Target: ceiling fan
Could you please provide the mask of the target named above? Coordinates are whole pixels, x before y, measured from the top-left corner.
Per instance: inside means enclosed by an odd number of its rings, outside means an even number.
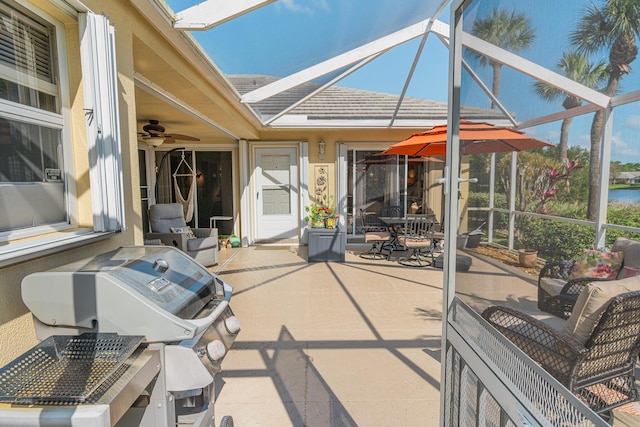
[[[149,124],[143,125],[143,132],[138,133],[140,139],[149,145],[158,146],[165,142],[169,143],[173,143],[177,140],[192,141],[200,141],[200,139],[192,136],[180,134],[170,134],[165,132],[165,127],[159,124],[159,120],[149,120]]]

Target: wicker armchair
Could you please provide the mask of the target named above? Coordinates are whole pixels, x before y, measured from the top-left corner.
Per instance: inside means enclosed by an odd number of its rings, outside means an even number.
[[[572,311],[579,294],[588,283],[599,280],[614,280],[601,278],[577,278],[568,280],[573,267],[576,261],[572,260],[567,260],[547,263],[540,272],[538,280],[538,308],[562,318],[568,318]],[[628,269],[637,270],[640,266],[640,242],[623,237],[617,237],[611,249],[614,252],[624,252],[624,259],[617,280],[630,275]]]
[[[635,382],[634,365],[640,351],[640,290],[617,295],[606,303],[604,311],[584,343],[576,336],[556,330],[528,315],[512,308],[493,306],[485,310],[482,316],[497,329],[596,412],[602,414],[609,410],[629,402],[638,401],[638,393]]]
[[[538,283],[538,309],[555,315],[565,319],[569,317],[580,293],[586,285],[595,281],[610,280],[612,279],[592,278],[576,278],[568,281],[568,278],[575,262],[574,260],[563,260],[565,261],[548,262],[542,269],[539,274]],[[551,289],[554,287],[560,289],[559,293]]]

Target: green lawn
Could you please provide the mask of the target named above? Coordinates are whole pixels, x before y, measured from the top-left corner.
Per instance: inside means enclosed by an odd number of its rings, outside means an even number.
[[[640,184],[616,184],[612,185],[609,185],[608,189],[636,189],[640,190]]]

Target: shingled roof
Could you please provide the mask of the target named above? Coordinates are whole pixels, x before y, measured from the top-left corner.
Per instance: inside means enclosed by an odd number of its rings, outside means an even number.
[[[271,125],[304,125],[311,126],[331,123],[333,127],[353,125],[388,126],[397,106],[399,95],[338,86],[333,85],[312,97],[274,121]],[[406,96],[396,116],[395,125],[430,126],[447,122],[447,103],[443,102]],[[318,83],[308,82],[285,92],[251,105],[261,119],[267,121],[323,86]],[[227,77],[241,95],[276,81],[276,77],[260,75],[228,75]],[[461,110],[461,118],[476,121],[504,121],[505,117],[500,111],[484,108],[463,106]]]

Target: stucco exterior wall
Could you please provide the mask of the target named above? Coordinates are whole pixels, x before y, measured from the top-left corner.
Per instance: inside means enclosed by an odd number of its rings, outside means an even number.
[[[127,229],[106,239],[69,250],[62,250],[51,255],[0,268],[0,365],[4,365],[37,343],[30,313],[22,301],[20,287],[23,278],[33,272],[43,271],[81,259],[103,253],[119,247],[142,242],[140,202],[135,114],[133,88],[132,34],[126,21],[126,7],[111,8],[109,15],[116,27],[118,79],[120,106],[122,145],[122,159]],[[48,1],[35,0],[30,3],[64,24],[67,63],[60,66],[67,68],[68,77],[71,129],[64,130],[71,133],[73,165],[68,171],[74,176],[77,210],[74,214],[75,222],[81,227],[92,227],[92,214],[85,118],[80,57],[78,22]]]

